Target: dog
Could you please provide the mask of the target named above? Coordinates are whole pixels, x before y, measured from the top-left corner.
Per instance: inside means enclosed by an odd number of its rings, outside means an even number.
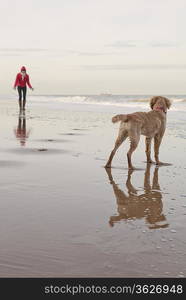
[[[127,151],[128,167],[130,169],[135,169],[132,164],[131,158],[133,153],[137,147],[140,139],[140,135],[146,136],[146,151],[147,163],[153,163],[151,156],[151,142],[154,137],[154,151],[155,161],[157,165],[165,165],[165,163],[160,162],[159,157],[159,150],[161,142],[165,132],[166,127],[166,123],[167,109],[169,109],[171,105],[171,102],[168,98],[160,96],[155,96],[151,98],[150,103],[151,111],[147,112],[137,112],[130,114],[123,114],[117,115],[112,118],[112,123],[120,122],[119,134],[116,140],[114,149],[113,149],[105,166],[105,168],[110,168],[114,156],[117,150],[127,137],[130,141],[130,148],[128,152]]]

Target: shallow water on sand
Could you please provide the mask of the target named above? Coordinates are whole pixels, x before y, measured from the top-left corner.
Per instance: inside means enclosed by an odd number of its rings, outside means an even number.
[[[28,107],[26,114],[20,119],[14,103],[1,102],[0,107],[1,118],[0,123],[1,129],[0,166],[2,175],[0,181],[1,198],[0,203],[0,277],[30,277],[35,276],[50,277],[89,277],[93,276],[98,277],[186,277],[186,243],[185,238],[186,210],[186,190],[185,185],[186,171],[185,152],[186,148],[184,118],[183,113],[173,111],[168,114],[167,130],[160,150],[161,160],[173,165],[159,167],[149,166],[145,164],[144,143],[143,137],[133,157],[134,165],[139,169],[130,173],[127,168],[126,154],[128,147],[128,142],[121,146],[113,162],[113,168],[108,170],[103,167],[112,148],[117,134],[118,126],[111,124],[110,120],[113,113],[109,111],[89,111],[83,106],[77,111],[69,105],[63,104],[61,110],[51,110],[38,106]]]

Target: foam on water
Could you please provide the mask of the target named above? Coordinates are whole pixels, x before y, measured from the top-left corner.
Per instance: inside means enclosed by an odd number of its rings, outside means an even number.
[[[91,95],[40,95],[28,94],[28,98],[30,102],[34,104],[39,103],[37,104],[44,103],[54,106],[55,104],[59,106],[60,103],[79,104],[99,106],[107,106],[122,107],[147,109],[147,104],[152,95],[113,95],[109,94]],[[173,103],[171,110],[176,111],[186,111],[186,95],[166,95]],[[0,95],[0,99],[5,99],[7,98],[11,100],[18,96],[16,92],[16,95],[4,96]]]
[[[43,95],[39,96],[35,95],[37,96],[30,96],[30,100],[34,102],[56,103],[64,103],[79,104],[100,105],[104,106],[127,107],[138,107],[142,109],[146,109],[147,107],[147,103],[148,103],[151,96],[145,95],[53,95],[47,96],[49,95]],[[173,103],[172,110],[177,111],[186,111],[186,95],[176,96],[178,95],[167,95],[167,96]]]

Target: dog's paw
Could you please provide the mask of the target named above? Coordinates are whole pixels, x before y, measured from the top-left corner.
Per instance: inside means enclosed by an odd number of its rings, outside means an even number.
[[[156,165],[159,166],[169,166],[173,164],[161,162],[156,162]]]
[[[138,169],[133,166],[129,166],[128,169],[132,171]]]
[[[150,164],[155,164],[155,162],[151,160],[147,160],[149,161],[145,161],[145,163]]]
[[[107,168],[111,168],[111,165],[106,165],[103,167]]]

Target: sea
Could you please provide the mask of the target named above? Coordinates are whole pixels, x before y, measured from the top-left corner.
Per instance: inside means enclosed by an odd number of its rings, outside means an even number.
[[[99,95],[38,95],[30,96],[30,98],[33,102],[42,103],[58,104],[63,103],[76,104],[83,105],[106,106],[122,107],[146,109],[148,106],[147,104],[152,96],[148,95],[118,95],[104,94]],[[186,111],[186,95],[165,95],[165,97],[169,98],[172,102],[171,110],[182,111]]]
[[[27,99],[32,105],[39,104],[51,105],[53,107],[57,106],[59,108],[61,103],[67,104],[95,106],[104,106],[105,108],[110,106],[115,107],[125,107],[129,109],[135,108],[142,109],[147,109],[149,100],[153,95],[114,95],[110,94],[90,95],[45,95],[31,94],[31,93],[27,95]],[[172,105],[171,110],[174,111],[186,111],[186,95],[162,95],[168,98],[172,101]],[[6,99],[13,100],[17,99],[17,93],[9,95],[0,95],[0,99]]]

